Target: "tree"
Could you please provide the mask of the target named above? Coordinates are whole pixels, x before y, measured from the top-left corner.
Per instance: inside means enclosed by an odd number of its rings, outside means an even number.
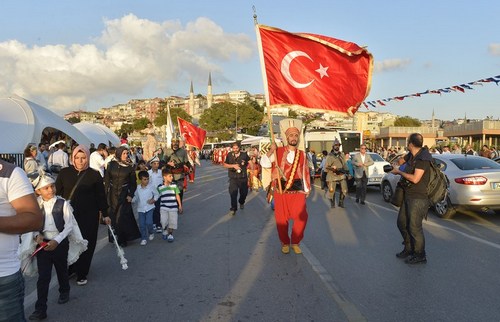
[[[144,117],[140,118],[133,121],[133,125],[132,126],[134,130],[138,131],[142,130],[146,128],[148,123],[150,122],[148,118]]]
[[[217,133],[217,137],[224,140],[235,136],[235,128],[237,122],[238,131],[242,130],[249,134],[253,135],[257,134],[262,122],[263,117],[263,113],[256,110],[255,108],[248,104],[236,104],[229,102],[214,103],[211,108],[204,111],[200,118],[200,127],[208,131]]]
[[[192,122],[192,116],[189,115],[184,109],[180,108],[171,108],[170,111],[171,118],[174,125],[177,125],[177,117],[179,117],[189,122]],[[154,123],[156,126],[160,126],[168,124],[167,123],[168,113],[167,109],[166,109],[161,112],[157,114],[159,115],[155,118]]]
[[[67,121],[72,124],[75,124],[81,122],[80,118],[73,116],[74,117],[70,117]]]
[[[402,116],[404,117],[400,117],[396,118],[395,123],[394,121],[394,126],[407,127],[417,127],[421,126],[421,122],[418,119],[410,117],[411,116]]]
[[[120,128],[120,129],[117,134],[120,138],[121,134],[121,133],[125,133],[129,134],[133,132],[134,130],[133,125],[129,123],[123,123]]]
[[[244,103],[252,107],[256,110],[263,113],[264,111],[264,107],[259,105],[256,101],[252,99],[248,96],[246,96],[244,100]]]

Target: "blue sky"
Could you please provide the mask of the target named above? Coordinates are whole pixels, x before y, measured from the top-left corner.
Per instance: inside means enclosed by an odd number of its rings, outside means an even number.
[[[252,94],[264,92],[252,15],[252,5],[256,7],[259,23],[295,32],[315,33],[354,42],[361,46],[367,46],[376,61],[369,101],[387,98],[457,85],[493,76],[500,75],[500,34],[498,26],[499,1],[427,0],[415,2],[390,0],[381,2],[368,0],[348,1],[217,0],[209,1],[122,0],[48,1],[0,1],[0,79],[0,96],[17,94],[49,108],[61,115],[72,110],[81,109],[92,111],[138,98],[159,97],[174,95],[187,96],[191,79],[196,93],[206,94],[208,72],[212,73],[213,93],[222,93],[234,90],[247,90]],[[433,109],[437,118],[448,119],[462,118],[466,114],[468,118],[500,117],[500,86],[490,83],[462,93],[457,92],[439,95],[426,95],[369,109],[430,120]]]

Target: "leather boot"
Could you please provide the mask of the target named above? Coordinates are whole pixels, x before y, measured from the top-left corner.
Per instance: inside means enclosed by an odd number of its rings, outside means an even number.
[[[344,201],[345,195],[341,193],[339,196],[339,201],[338,203],[339,207],[344,208]]]
[[[331,208],[335,208],[335,197],[334,195],[330,201],[331,205]]]

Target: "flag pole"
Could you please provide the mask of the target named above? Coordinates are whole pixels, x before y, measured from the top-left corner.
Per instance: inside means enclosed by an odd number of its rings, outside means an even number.
[[[270,135],[271,144],[276,144],[273,130],[272,125],[272,120],[270,112],[270,104],[268,88],[268,84],[264,61],[264,57],[259,29],[259,25],[257,19],[256,9],[255,6],[252,6],[254,12],[253,19],[254,17],[254,22],[256,33],[258,47],[261,70],[263,81],[264,87],[264,91],[266,102],[266,108],[268,120],[269,123],[268,128]],[[276,162],[273,161],[271,169],[271,180],[272,178],[273,171],[276,166]],[[281,195],[282,192],[281,179],[280,181],[278,177],[278,188]],[[273,153],[275,161],[276,161],[276,149]],[[270,185],[272,184],[272,180],[271,181]]]

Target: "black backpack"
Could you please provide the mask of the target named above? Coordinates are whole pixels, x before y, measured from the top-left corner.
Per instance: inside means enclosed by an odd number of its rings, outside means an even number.
[[[430,163],[430,171],[429,184],[427,190],[428,197],[430,202],[431,206],[434,206],[445,199],[447,197],[448,189],[448,181],[446,176],[437,166],[432,160]]]

